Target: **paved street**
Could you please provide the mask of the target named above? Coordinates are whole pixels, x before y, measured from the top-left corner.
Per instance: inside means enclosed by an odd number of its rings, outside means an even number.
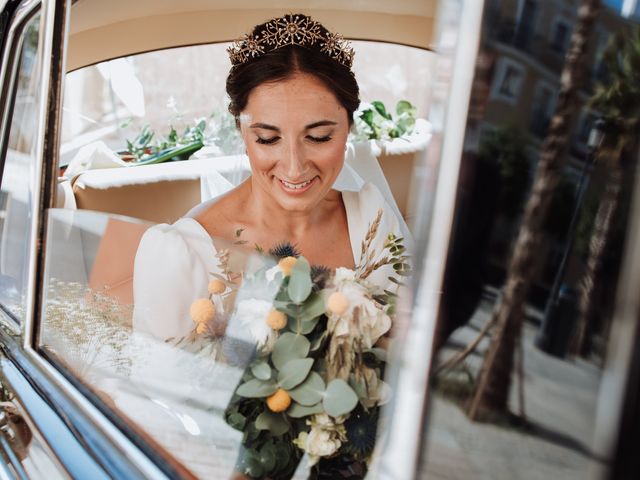
[[[525,409],[528,426],[504,426],[471,423],[458,404],[436,393],[432,407],[425,467],[421,478],[454,480],[459,479],[515,480],[522,479],[577,479],[593,478],[596,470],[602,464],[590,454],[600,375],[600,369],[593,365],[579,360],[564,360],[549,356],[537,349],[532,343],[538,328],[531,322],[526,322],[524,330]],[[485,300],[474,316],[470,324],[456,331],[441,358],[446,358],[474,338],[488,317],[493,303]],[[470,371],[477,372],[488,344],[486,337],[476,352],[465,360]],[[512,412],[518,413],[517,380],[515,376],[510,400]],[[529,315],[535,317],[540,312],[528,311]]]

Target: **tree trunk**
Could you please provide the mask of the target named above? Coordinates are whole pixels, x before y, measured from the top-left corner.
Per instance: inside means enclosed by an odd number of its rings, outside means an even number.
[[[594,316],[594,298],[595,284],[598,278],[603,259],[609,240],[613,220],[619,201],[622,184],[623,171],[620,161],[621,151],[615,150],[610,153],[611,157],[609,162],[610,168],[604,194],[595,217],[593,231],[590,238],[589,251],[584,274],[580,283],[580,296],[578,304],[578,316],[574,335],[570,347],[570,353],[574,355],[584,355],[588,353],[588,332]]]
[[[524,315],[524,305],[530,286],[530,273],[539,260],[538,253],[543,235],[543,227],[554,190],[560,177],[571,120],[576,107],[577,94],[586,72],[587,43],[592,31],[594,18],[600,6],[600,0],[583,0],[579,10],[569,49],[561,76],[561,86],[556,109],[543,145],[530,197],[526,206],[520,231],[514,247],[502,298],[494,311],[496,327],[479,376],[479,380],[467,414],[473,420],[482,420],[496,414],[507,414],[514,357],[515,342],[519,339]]]

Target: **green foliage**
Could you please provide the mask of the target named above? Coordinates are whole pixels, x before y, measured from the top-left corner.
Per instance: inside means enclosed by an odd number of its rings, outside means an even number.
[[[409,102],[405,100],[401,100],[396,104],[395,119],[386,109],[385,105],[379,101],[373,101],[370,107],[360,111],[356,119],[362,122],[356,122],[356,126],[360,128],[360,133],[370,139],[389,139],[398,138],[406,134],[410,134],[413,130],[416,121],[417,109]]]
[[[603,54],[603,61],[607,72],[606,81],[596,85],[594,92],[588,103],[590,107],[598,111],[605,123],[605,131],[608,143],[622,150],[635,139],[640,123],[640,27],[634,26],[630,32],[620,32],[613,37]]]
[[[272,381],[265,381],[258,379],[252,379],[239,386],[236,392],[239,396],[250,398],[257,398],[266,397],[276,392],[277,388],[277,384]]]
[[[327,327],[328,317],[334,314],[327,311],[324,299],[328,293],[314,281],[330,283],[331,277],[311,268],[306,259],[299,257],[288,276],[276,276],[279,288],[272,306],[287,316],[287,322],[283,329],[273,331],[269,347],[258,350],[256,358],[248,367],[225,414],[225,419],[232,427],[243,431],[243,452],[238,469],[251,478],[289,478],[304,448],[304,432],[308,433],[314,428],[333,428],[333,434],[344,436],[343,416],[348,416],[361,402],[372,402],[363,375],[360,382],[355,381],[356,375],[351,374],[353,381],[347,382],[339,378],[328,379],[327,357],[329,349],[330,331]],[[383,265],[392,265],[398,277],[409,275],[410,269],[402,238],[389,234],[380,262],[370,265],[371,272]],[[364,349],[355,341],[348,347],[354,350],[343,355],[356,355],[358,365],[372,370],[381,379],[387,354],[379,348]],[[269,407],[275,408],[268,398],[280,389],[285,390],[292,403],[282,412],[272,412]],[[396,294],[391,291],[378,295],[382,300],[375,306],[389,310]],[[349,455],[369,455],[372,449],[367,447],[349,450]],[[252,282],[266,281],[266,276],[256,274],[244,280],[250,288]],[[316,416],[321,413],[328,414],[328,426]],[[359,419],[366,424],[367,414],[362,410]],[[359,435],[363,425],[352,431]],[[379,299],[367,297],[374,303]],[[358,322],[358,316],[354,315],[353,321]],[[278,396],[286,397],[279,391]]]
[[[257,379],[265,381],[271,379],[271,369],[266,361],[258,361],[253,363],[250,367],[252,373]]]
[[[178,135],[177,131],[171,126],[169,134],[154,141],[156,134],[146,124],[141,131],[132,141],[127,140],[127,151],[125,153],[134,157],[133,165],[145,165],[165,162],[171,160],[181,160],[186,158],[204,146],[204,132],[206,128],[206,120],[201,120],[197,124],[187,127],[182,135]]]
[[[279,436],[285,433],[289,430],[289,425],[284,416],[280,413],[275,413],[268,410],[265,410],[256,418],[255,425],[258,430],[269,430],[274,435]]]
[[[315,372],[311,372],[305,381],[295,388],[289,391],[289,393],[293,400],[303,406],[309,407],[317,404],[322,400],[326,387],[325,382],[319,374]]]
[[[312,358],[304,358],[302,359],[296,359],[288,361],[278,372],[278,383],[280,387],[286,390],[289,390],[297,386],[305,380],[310,371],[314,361]]]
[[[311,292],[312,288],[312,284],[310,274],[311,269],[309,263],[301,256],[294,265],[291,271],[288,287],[288,295],[293,303],[300,304],[305,301]]]
[[[333,417],[344,415],[352,411],[356,406],[358,402],[358,397],[354,390],[342,379],[334,379],[328,385],[324,395],[323,406],[326,412]]]
[[[271,356],[271,360],[276,368],[279,369],[283,368],[285,364],[294,359],[304,358],[308,355],[310,348],[310,341],[304,336],[289,332],[285,332],[279,337],[274,346]]]

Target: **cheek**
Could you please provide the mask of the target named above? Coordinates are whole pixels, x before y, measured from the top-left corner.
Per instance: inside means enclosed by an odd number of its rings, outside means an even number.
[[[269,171],[276,165],[278,156],[278,148],[274,147],[266,148],[253,142],[245,142],[247,155],[248,155],[251,168],[253,172],[264,172]]]
[[[344,162],[345,148],[344,144],[337,142],[334,144],[326,146],[321,155],[318,155],[317,159],[317,163],[321,165],[324,169],[337,170],[341,169]]]

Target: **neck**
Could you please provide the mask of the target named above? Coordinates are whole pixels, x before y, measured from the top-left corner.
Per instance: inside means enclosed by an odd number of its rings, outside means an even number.
[[[283,239],[296,243],[303,238],[310,229],[323,221],[329,211],[330,205],[337,197],[338,192],[332,191],[317,205],[308,211],[293,211],[285,209],[266,192],[253,182],[253,177],[250,177],[246,184],[249,191],[247,206],[254,216],[258,225],[265,230],[277,231]]]

